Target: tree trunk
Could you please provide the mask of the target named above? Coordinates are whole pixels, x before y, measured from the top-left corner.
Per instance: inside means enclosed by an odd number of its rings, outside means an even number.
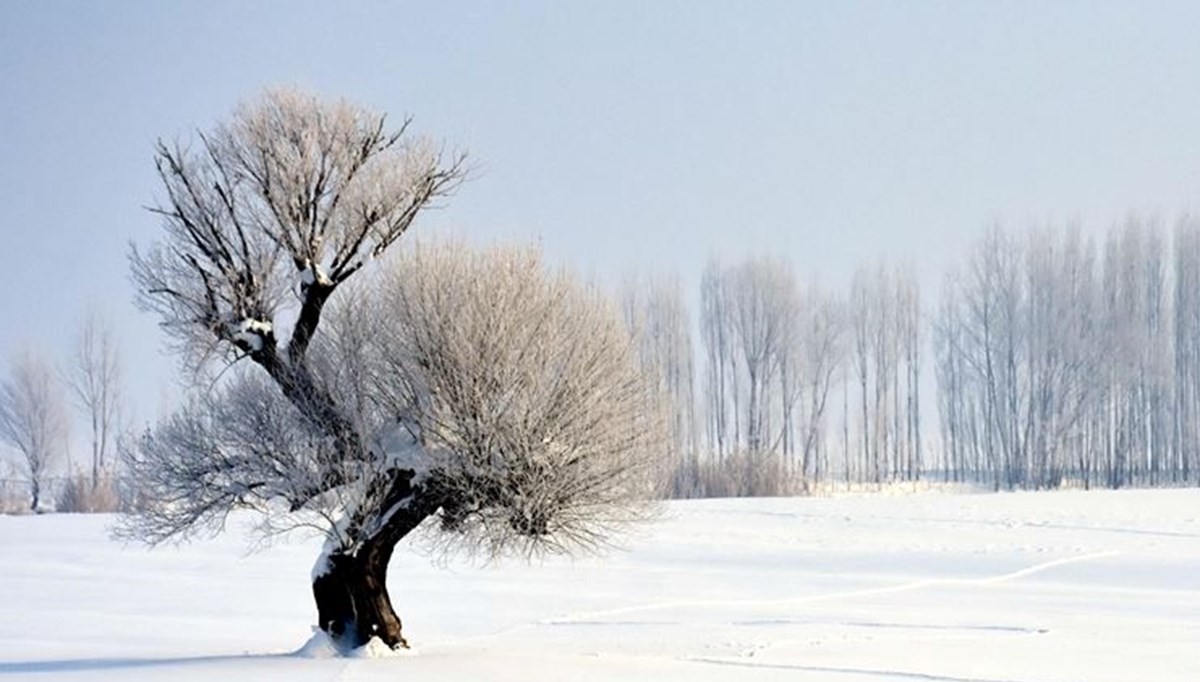
[[[335,552],[323,558],[324,572],[314,576],[313,591],[318,611],[318,626],[328,634],[341,651],[347,652],[365,645],[375,636],[391,648],[408,648],[401,631],[402,624],[393,607],[387,590],[386,579],[388,566],[393,548],[384,541],[365,544],[355,555]]]
[[[385,514],[387,520],[375,534],[353,545],[354,549],[339,548],[327,549],[314,572],[313,592],[318,612],[318,626],[328,634],[340,651],[347,653],[366,644],[375,636],[392,649],[409,647],[402,633],[401,622],[392,605],[387,589],[387,571],[395,546],[428,517],[444,506],[435,483],[430,487],[410,485],[415,472],[411,470],[391,471],[381,485],[386,487],[381,508],[388,510]]]

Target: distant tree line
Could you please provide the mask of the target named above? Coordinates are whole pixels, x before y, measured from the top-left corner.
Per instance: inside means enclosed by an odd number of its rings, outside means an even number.
[[[681,284],[670,278],[631,279],[622,289],[621,304],[646,364],[672,402],[673,496],[792,494],[833,483],[852,485],[930,479],[979,483],[998,489],[1193,484],[1200,482],[1200,224],[1183,220],[1170,235],[1157,225],[1132,221],[1098,238],[1084,236],[1078,228],[1007,232],[995,227],[980,237],[959,267],[947,275],[933,314],[923,315],[916,271],[882,264],[858,270],[845,293],[799,282],[790,266],[779,258],[753,257],[732,264],[710,261],[700,280],[698,321],[689,316]],[[932,388],[936,419],[923,422],[922,388]],[[929,354],[936,384],[923,383]]]
[[[1085,486],[1174,485],[1197,483],[1200,470],[1200,263],[1200,230],[1194,222],[1182,222],[1170,239],[1156,226],[1132,221],[1100,240],[1084,238],[1078,230],[1035,230],[1016,237],[993,229],[977,244],[964,269],[948,278],[934,325],[942,443],[938,464],[953,477],[987,480],[996,488],[1052,488],[1068,483]]]
[[[622,306],[648,368],[658,374],[663,392],[673,401],[673,460],[677,463],[672,492],[676,497],[799,493],[822,481],[875,482],[918,478],[922,471],[922,437],[920,392],[922,341],[919,286],[913,270],[880,266],[857,272],[849,293],[841,296],[814,283],[800,284],[791,268],[779,258],[759,257],[732,264],[710,261],[700,278],[699,360],[691,340],[692,324],[677,279],[630,280],[622,290]]]

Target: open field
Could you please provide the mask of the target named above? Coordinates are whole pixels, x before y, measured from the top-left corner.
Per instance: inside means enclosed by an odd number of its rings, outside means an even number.
[[[662,520],[627,540],[628,550],[597,558],[475,566],[399,550],[392,566],[391,588],[415,651],[402,657],[371,660],[323,659],[292,655],[310,636],[309,572],[318,550],[316,542],[296,537],[255,552],[237,528],[215,540],[153,550],[110,542],[105,529],[111,518],[82,516],[0,517],[0,682],[20,680],[432,680],[771,679],[870,682],[905,680],[944,682],[1189,681],[1200,679],[1200,490],[1162,491],[883,495],[793,499],[717,500],[669,504]]]

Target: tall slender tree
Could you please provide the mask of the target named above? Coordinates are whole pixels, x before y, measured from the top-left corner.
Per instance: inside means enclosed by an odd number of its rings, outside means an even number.
[[[121,365],[117,344],[107,323],[94,311],[89,311],[80,328],[73,353],[66,370],[67,382],[89,425],[91,442],[91,481],[93,488],[98,485],[101,474],[109,465],[114,437],[119,427],[121,395]]]

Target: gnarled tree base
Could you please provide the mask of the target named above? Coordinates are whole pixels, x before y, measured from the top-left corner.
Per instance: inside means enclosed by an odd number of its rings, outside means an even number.
[[[387,565],[392,552],[366,549],[355,555],[334,553],[326,557],[325,572],[313,578],[313,591],[318,610],[318,625],[344,654],[367,644],[373,636],[392,648],[407,648],[408,644],[402,635],[402,624],[391,603],[386,586]]]

